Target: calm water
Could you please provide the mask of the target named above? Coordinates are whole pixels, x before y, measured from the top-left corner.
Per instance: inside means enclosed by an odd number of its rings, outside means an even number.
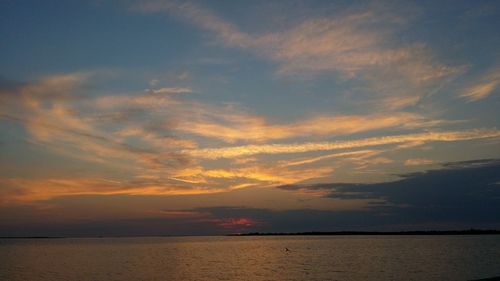
[[[121,238],[0,240],[0,280],[51,280],[203,280],[464,280],[500,276],[500,235],[487,236],[329,236],[232,237]],[[285,248],[291,249],[286,253]]]

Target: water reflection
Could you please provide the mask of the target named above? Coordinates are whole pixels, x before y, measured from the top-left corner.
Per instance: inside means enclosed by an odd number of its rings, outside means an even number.
[[[273,237],[211,237],[125,238],[30,240],[0,240],[0,280],[49,280],[53,281],[62,280],[402,280],[464,280],[500,276],[500,236],[395,236]]]

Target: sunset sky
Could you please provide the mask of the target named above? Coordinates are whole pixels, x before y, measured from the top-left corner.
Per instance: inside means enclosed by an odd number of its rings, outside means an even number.
[[[27,1],[5,0],[0,5],[0,236],[49,236],[203,234],[267,231],[389,230],[500,228],[500,1],[238,1]]]

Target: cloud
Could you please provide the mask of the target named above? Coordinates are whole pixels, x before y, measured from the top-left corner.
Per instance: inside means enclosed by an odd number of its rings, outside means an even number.
[[[239,109],[207,105],[185,100],[179,100],[165,93],[187,92],[187,88],[169,88],[161,94],[144,92],[125,95],[101,95],[94,97],[88,95],[80,99],[72,99],[72,94],[82,92],[91,82],[87,77],[72,75],[45,77],[38,81],[23,84],[4,97],[15,106],[1,106],[0,118],[22,124],[29,134],[29,143],[46,151],[87,162],[98,164],[117,173],[124,174],[119,183],[98,179],[110,177],[105,175],[79,175],[73,179],[68,174],[58,177],[30,179],[9,178],[5,183],[11,185],[13,193],[4,198],[15,201],[36,201],[61,196],[77,196],[93,194],[104,195],[124,194],[135,195],[147,194],[154,195],[167,195],[218,192],[244,186],[294,183],[326,175],[332,171],[330,167],[299,170],[257,164],[253,161],[240,162],[240,168],[207,168],[200,165],[198,159],[178,151],[182,149],[196,149],[198,145],[197,141],[176,135],[181,129],[184,120],[190,120],[194,124],[203,120],[228,120],[239,122],[248,118],[248,114],[236,113]],[[407,124],[429,121],[411,117]],[[47,94],[52,93],[52,88],[61,90],[57,96]],[[265,125],[265,118],[255,116],[251,118],[262,120]],[[367,119],[358,116],[359,122]],[[21,98],[14,93],[23,93]],[[385,119],[392,124],[391,117]]]
[[[412,129],[422,127],[431,127],[446,122],[442,120],[431,120],[421,115],[412,113],[398,112],[399,113],[385,114],[359,115],[318,116],[287,124],[268,124],[264,118],[258,116],[246,115],[231,115],[223,116],[223,122],[212,122],[205,120],[181,121],[176,129],[207,137],[215,138],[223,140],[227,142],[234,142],[238,140],[265,142],[265,141],[310,136],[323,136],[344,135],[390,128]]]
[[[412,166],[427,165],[434,164],[435,162],[434,160],[421,158],[415,158],[411,159],[407,159],[404,163],[405,166]]]
[[[48,99],[67,99],[79,97],[78,94],[82,93],[79,91],[86,81],[97,74],[96,72],[78,72],[76,73],[52,75],[43,77],[31,83],[15,82],[6,81],[0,84],[0,98],[5,99],[5,98],[17,100],[23,99],[26,100],[35,99],[39,100]]]
[[[500,84],[500,69],[495,69],[491,71],[485,76],[481,78],[479,82],[471,86],[464,90],[460,97],[464,99],[468,102],[473,102],[481,100],[489,96],[497,89]]]
[[[215,148],[206,148],[187,150],[181,152],[196,157],[209,159],[232,158],[261,154],[301,153],[315,151],[325,151],[368,147],[392,144],[418,143],[435,142],[448,142],[500,137],[500,131],[493,129],[473,129],[475,130],[453,131],[441,131],[412,134],[389,136],[377,137],[361,139],[349,141],[296,143],[286,144],[274,144],[252,145]]]
[[[225,178],[227,179],[242,178],[255,180],[263,182],[274,183],[279,183],[283,184],[300,182],[309,179],[316,178],[328,175],[334,170],[330,167],[325,167],[310,169],[290,170],[282,167],[262,166],[255,166],[236,169],[230,169],[208,170],[202,172],[201,175],[213,178]]]
[[[17,202],[41,201],[57,197],[66,196],[99,195],[157,195],[155,196],[206,194],[219,192],[223,191],[220,189],[210,188],[199,186],[187,186],[173,184],[166,181],[133,179],[135,180],[116,180],[100,178],[79,178],[69,177],[65,178],[60,177],[56,178],[46,178],[30,179],[18,178],[0,179],[0,183],[3,187],[1,204],[11,204]]]
[[[327,18],[308,20],[287,32],[268,35],[263,36],[260,40],[263,49],[268,49],[271,57],[283,63],[280,73],[320,72],[327,71],[337,71],[346,76],[353,76],[360,75],[368,78],[379,71],[383,71],[386,78],[390,79],[395,78],[396,70],[414,86],[430,81],[448,74],[453,70],[437,63],[431,63],[432,54],[421,44],[398,47],[391,47],[390,39],[387,34],[390,30],[379,30],[372,28],[382,22],[390,20],[377,15],[371,11],[345,15],[333,19]],[[370,73],[365,76],[366,70]]]
[[[500,221],[497,215],[500,211],[500,191],[498,183],[500,179],[500,159],[484,159],[469,161],[444,163],[441,168],[418,173],[400,175],[400,179],[388,182],[370,183],[336,183],[283,185],[277,188],[293,192],[319,192],[331,200],[332,209],[277,209],[255,208],[234,205],[171,209],[149,207],[146,212],[128,219],[101,218],[95,217],[85,220],[63,220],[49,224],[41,223],[42,219],[55,210],[43,208],[37,205],[0,205],[0,235],[53,235],[57,236],[112,235],[217,234],[254,231],[269,232],[331,231],[354,230],[406,230],[439,229],[495,228],[500,225]],[[77,183],[52,180],[45,182],[47,188],[33,188],[38,192],[50,192],[53,188],[77,191],[85,185],[96,187],[92,190],[85,189],[86,194],[117,191],[117,182],[107,181],[97,185],[95,181],[106,181],[101,179]],[[361,200],[372,202],[355,209],[343,210],[335,210],[334,205],[339,203],[335,200]],[[20,216],[15,220],[11,219],[9,214],[15,213]],[[16,190],[19,196],[29,196],[21,190]],[[8,187],[13,183],[2,182],[2,186]],[[105,189],[97,188],[104,183]],[[3,187],[2,192],[9,190]],[[31,223],[24,223],[27,219]]]
[[[310,158],[305,158],[296,160],[288,161],[282,161],[281,164],[283,166],[296,166],[309,164],[314,163],[325,160],[334,158],[347,157],[353,157],[357,159],[357,160],[362,159],[373,156],[377,154],[381,153],[381,151],[373,150],[358,150],[360,151],[355,151],[336,153]]]
[[[279,63],[278,74],[284,75],[303,76],[327,73],[337,73],[344,79],[356,78],[369,83],[364,94],[356,93],[366,100],[370,100],[386,109],[398,109],[417,104],[421,98],[427,95],[444,83],[443,78],[464,70],[464,66],[448,66],[439,62],[432,52],[424,43],[414,42],[403,44],[395,40],[396,35],[403,26],[407,26],[410,16],[382,5],[368,5],[365,9],[349,10],[338,12],[333,17],[310,18],[297,25],[278,32],[269,31],[262,34],[251,34],[243,32],[236,26],[224,20],[213,12],[200,6],[187,2],[182,3],[174,1],[165,2],[155,1],[149,1],[138,4],[143,11],[154,12],[167,12],[213,34],[225,46],[250,50],[258,55]],[[377,94],[374,100],[373,94],[374,90]]]
[[[318,18],[306,20],[297,26],[284,32],[253,35],[242,32],[234,25],[217,16],[214,12],[189,2],[182,3],[174,1],[165,2],[159,1],[146,1],[139,5],[142,10],[150,12],[169,12],[213,33],[225,44],[232,47],[249,48],[254,48],[276,60],[284,63],[280,72],[307,70],[311,71],[336,70],[346,74],[356,73],[373,65],[389,64],[408,58],[413,55],[411,49],[399,48],[392,49],[383,47],[387,40],[385,33],[370,28],[387,22],[402,21],[402,17],[397,18],[386,14],[379,14],[374,10],[359,11],[341,14],[341,13],[332,18]],[[434,76],[432,72],[428,72],[420,80],[430,79]]]
[[[175,93],[188,92],[190,88],[173,87],[158,89],[158,93],[144,92],[93,95],[87,91],[93,83],[92,75],[68,74],[45,77],[30,83],[19,83],[2,88],[0,97],[5,101],[0,107],[0,118],[21,124],[26,130],[29,144],[48,152],[91,163],[122,176],[120,184],[98,180],[113,178],[97,171],[83,175],[79,174],[72,182],[69,174],[57,177],[30,179],[9,178],[7,183],[12,186],[7,197],[19,201],[35,201],[59,196],[131,194],[135,195],[144,194],[159,195],[208,193],[225,191],[245,187],[268,187],[273,185],[298,183],[331,175],[337,167],[301,167],[336,158],[357,163],[359,167],[376,164],[380,165],[393,162],[386,157],[375,157],[381,151],[365,148],[393,144],[397,145],[422,144],[434,141],[456,141],[498,137],[500,133],[494,129],[459,131],[441,131],[376,137],[346,141],[318,142],[301,142],[286,144],[266,144],[262,142],[274,140],[345,135],[384,129],[412,129],[432,127],[447,122],[442,120],[433,120],[415,113],[398,112],[390,114],[352,115],[330,115],[320,114],[285,124],[272,123],[263,116],[252,114],[237,104],[213,105],[177,98]],[[332,154],[271,163],[251,156],[263,154],[299,153],[321,151],[349,150]],[[200,147],[199,136],[230,143],[241,141],[257,143],[239,146],[223,146],[212,148]],[[223,166],[228,163],[215,164],[213,160],[223,158],[233,159],[237,167]]]
[[[264,226],[263,220],[255,218],[256,210],[247,209],[247,216],[243,215],[242,208],[229,207],[203,208],[187,210],[153,210],[141,217],[131,217],[119,219],[113,218],[94,218],[82,220],[58,221],[53,221],[49,224],[40,220],[27,223],[20,223],[14,220],[6,220],[1,215],[14,212],[25,215],[33,211],[34,206],[0,206],[0,236],[56,236],[60,237],[103,236],[126,236],[143,235],[147,236],[156,235],[198,235],[223,234],[241,232],[245,232],[251,229]],[[225,213],[232,209],[236,212],[232,215]],[[47,210],[38,211],[45,214]]]
[[[487,204],[482,208],[468,204],[452,208],[437,208],[423,209],[378,207],[374,205],[372,209],[341,211],[309,209],[296,209],[278,210],[237,206],[220,206],[178,210],[168,210],[151,213],[149,217],[145,217],[121,219],[95,219],[47,224],[36,222],[26,224],[22,224],[0,220],[0,236],[90,236],[159,235],[206,235],[254,232],[298,232],[321,231],[399,231],[431,229],[446,230],[477,228],[497,228],[500,223],[496,215],[498,211],[498,198],[484,202]],[[0,207],[0,211],[12,213],[13,207]],[[17,207],[16,212],[24,211]]]
[[[205,29],[215,33],[220,39],[228,44],[241,47],[246,47],[253,41],[252,37],[239,31],[235,26],[222,20],[209,11],[189,2],[165,1],[139,1],[138,8],[144,11],[151,12],[168,12],[182,19],[186,19],[193,23],[202,27]]]
[[[401,179],[390,182],[370,183],[366,184],[358,183],[331,183],[307,185],[289,185],[279,187],[285,190],[299,190],[303,189],[328,191],[327,197],[348,200],[356,199],[377,200],[383,200],[384,204],[379,202],[368,208],[370,212],[379,213],[384,213],[386,216],[417,223],[418,222],[446,221],[451,222],[455,221],[462,222],[500,222],[496,215],[500,210],[500,190],[496,184],[500,179],[500,161],[496,159],[487,159],[461,162],[445,163],[441,169],[431,170],[425,172],[401,175]]]
[[[187,217],[191,218],[198,217],[205,217],[210,214],[209,213],[203,212],[194,211],[174,210],[159,210],[161,211],[151,212],[153,214],[158,214],[165,217],[179,218],[183,218]]]
[[[286,124],[268,124],[264,118],[258,116],[238,114],[222,116],[222,121],[217,122],[201,119],[188,120],[180,121],[175,129],[203,136],[219,139],[229,142],[234,142],[238,140],[265,142],[265,141],[310,136],[323,136],[344,135],[389,128],[395,128],[410,129],[422,127],[431,127],[445,122],[441,120],[431,120],[419,114],[400,112],[389,114],[355,115],[320,116],[309,118],[292,123]]]
[[[185,168],[173,174],[171,178],[187,183],[198,184],[202,183],[206,185],[210,185],[216,187],[223,187],[229,190],[251,186],[262,187],[267,187],[278,184],[296,183],[311,179],[323,177],[331,174],[335,170],[331,167],[317,167],[305,169],[291,169],[283,165],[271,165],[267,163],[245,163],[236,167],[227,167],[215,169],[211,169],[200,166],[192,168]]]
[[[149,89],[145,90],[154,94],[161,94],[166,95],[175,94],[188,93],[192,93],[192,89],[183,87],[163,87],[165,88],[153,89]]]
[[[5,102],[0,105],[0,118],[22,124],[28,133],[28,143],[46,151],[87,162],[96,163],[114,171],[127,174],[123,181],[130,181],[137,177],[148,177],[158,181],[154,183],[141,184],[131,187],[116,185],[116,189],[108,189],[109,185],[104,182],[91,180],[95,175],[75,180],[75,186],[82,182],[81,189],[68,189],[66,175],[57,178],[28,181],[13,178],[11,183],[22,189],[29,190],[31,201],[54,196],[85,194],[85,185],[101,186],[102,190],[92,190],[92,186],[87,188],[88,192],[102,194],[139,194],[143,193],[172,194],[188,192],[196,189],[180,185],[172,176],[180,169],[188,168],[193,162],[176,151],[180,148],[197,148],[196,142],[171,135],[164,129],[159,131],[144,123],[149,121],[143,118],[149,115],[147,109],[152,106],[163,107],[175,103],[166,93],[178,93],[190,91],[186,88],[166,88],[158,90],[159,95],[147,93],[139,93],[132,96],[103,96],[94,97],[86,91],[92,83],[92,74],[69,74],[48,76],[33,82],[20,84],[16,87],[1,89],[5,93],[0,96]],[[32,187],[39,185],[41,191],[36,191]],[[45,191],[51,184],[55,187],[49,191]]]

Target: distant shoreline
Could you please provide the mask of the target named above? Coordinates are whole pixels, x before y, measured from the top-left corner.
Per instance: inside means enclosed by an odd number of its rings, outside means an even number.
[[[320,231],[302,232],[263,232],[237,233],[213,235],[155,235],[133,236],[12,236],[0,237],[0,239],[60,239],[83,238],[133,238],[150,237],[148,238],[157,237],[199,237],[222,236],[299,236],[346,236],[369,235],[378,235],[382,236],[385,235],[390,236],[403,235],[500,235],[500,230],[491,230],[472,229],[468,230],[461,230],[439,231],[434,230],[428,231],[344,231],[324,232]]]
[[[390,231],[386,232],[372,231],[347,231],[325,232],[293,232],[287,233],[278,232],[262,233],[258,232],[246,233],[229,234],[228,236],[329,236],[352,235],[492,235],[496,235],[500,234],[500,230],[481,230],[472,229],[468,230],[437,231],[433,230],[429,231]]]

